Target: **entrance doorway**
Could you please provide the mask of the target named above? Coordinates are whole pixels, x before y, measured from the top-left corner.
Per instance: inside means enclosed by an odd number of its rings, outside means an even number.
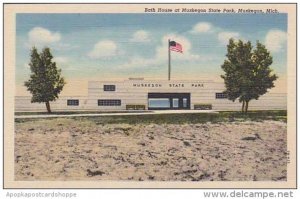
[[[166,110],[170,109],[171,110],[175,110],[190,109],[190,93],[148,93],[148,109],[151,110]]]

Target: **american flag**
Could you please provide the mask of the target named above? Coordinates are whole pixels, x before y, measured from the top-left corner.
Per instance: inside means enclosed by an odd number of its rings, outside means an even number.
[[[169,49],[172,51],[183,53],[182,45],[174,41],[170,41],[169,44]]]

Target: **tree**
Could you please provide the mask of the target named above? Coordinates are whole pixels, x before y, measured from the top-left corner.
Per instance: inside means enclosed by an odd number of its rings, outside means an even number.
[[[234,101],[237,99],[242,103],[242,112],[247,112],[248,110],[249,102],[253,99],[257,100],[260,96],[265,94],[270,88],[274,87],[274,82],[278,77],[275,75],[270,67],[273,61],[272,57],[269,52],[264,45],[257,41],[255,50],[253,48],[250,41],[244,43],[244,42],[240,40],[236,42],[231,38],[227,46],[227,50],[226,59],[221,67],[224,70],[225,74],[220,76],[224,79],[226,90],[223,92],[226,93],[229,100]]]
[[[58,69],[55,62],[52,61],[53,57],[51,53],[49,48],[44,48],[40,55],[34,46],[31,51],[31,59],[29,64],[31,72],[30,79],[23,84],[27,87],[27,89],[32,95],[31,102],[45,103],[48,113],[51,113],[50,102],[55,101],[58,97],[58,95],[62,90],[65,84],[65,81],[63,77],[61,77],[61,69]]]

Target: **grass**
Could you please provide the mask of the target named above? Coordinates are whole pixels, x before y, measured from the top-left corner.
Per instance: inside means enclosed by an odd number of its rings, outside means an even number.
[[[135,110],[137,111],[131,110],[126,110],[122,111],[89,111],[58,111],[49,113],[47,112],[15,112],[15,116],[28,115],[66,115],[83,114],[93,114],[110,113],[122,113],[139,112],[148,112],[150,111],[142,110]]]
[[[125,123],[130,124],[134,124],[143,123],[147,124],[151,123],[162,124],[173,124],[196,123],[200,123],[213,122],[211,123],[224,122],[256,121],[271,120],[287,122],[287,111],[283,110],[275,111],[249,111],[247,114],[239,112],[228,111],[224,111],[217,113],[195,113],[173,114],[168,114],[146,115],[134,115],[114,116],[110,116],[80,117],[71,117],[73,121],[80,122],[89,121],[98,125],[105,124]],[[22,123],[28,121],[46,120],[50,120],[54,118],[39,118],[35,119],[15,119],[15,122]]]

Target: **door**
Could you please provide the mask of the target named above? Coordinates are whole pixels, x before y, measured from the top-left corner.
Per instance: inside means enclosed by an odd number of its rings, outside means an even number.
[[[172,108],[177,109],[179,108],[179,98],[172,98]]]
[[[176,110],[185,109],[190,109],[190,93],[148,93],[148,109],[151,110],[165,110],[172,109]]]

